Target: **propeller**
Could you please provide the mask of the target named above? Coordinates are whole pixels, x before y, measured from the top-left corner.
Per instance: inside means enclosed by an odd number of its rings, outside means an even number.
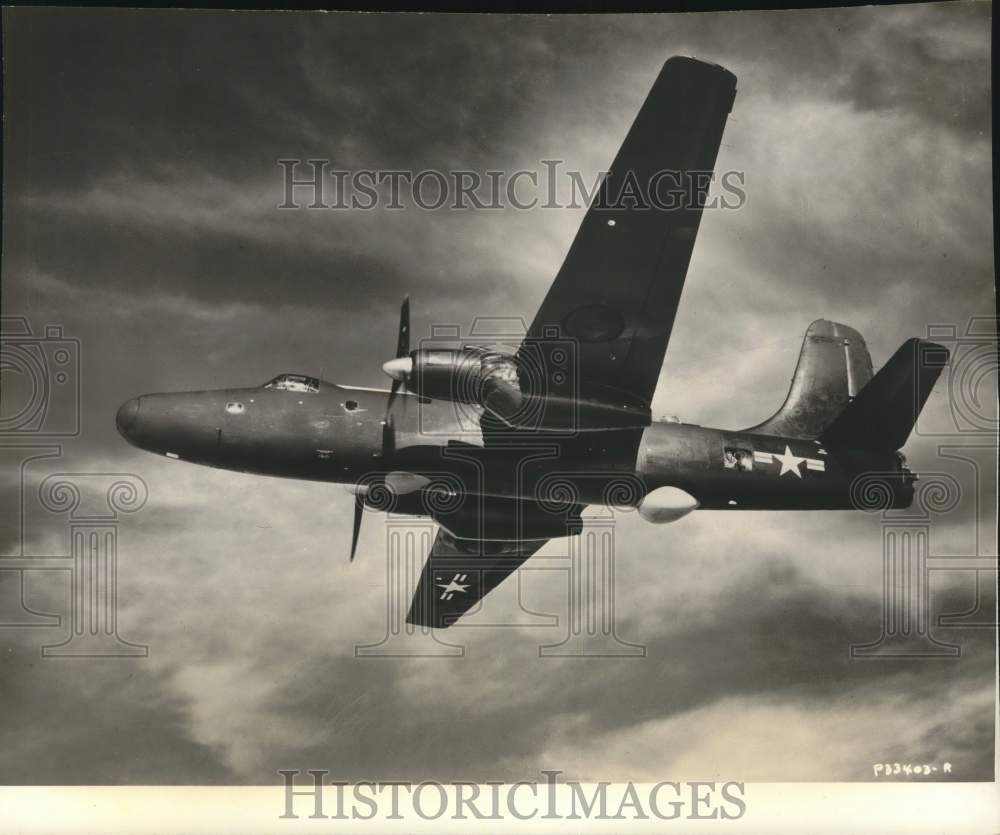
[[[353,489],[355,497],[355,504],[350,555],[350,562],[354,561],[367,498],[370,488],[374,485],[369,480],[356,485]],[[382,437],[382,462],[390,462],[395,448],[395,438],[391,415],[387,415],[383,422]]]
[[[409,356],[410,350],[410,312],[409,297],[405,296],[400,311],[400,316],[396,354],[394,359],[387,362],[383,365],[383,370],[393,379],[387,404],[387,418],[398,392],[404,381],[406,375],[412,368],[412,361]]]
[[[398,392],[412,368],[412,360],[409,356],[410,350],[410,312],[409,299],[407,295],[401,304],[396,354],[394,359],[385,363],[382,368],[393,380],[388,399],[382,433],[382,459],[384,463],[390,460],[395,448],[395,436],[391,410]],[[356,488],[350,559],[354,562],[363,517],[368,486],[360,483]]]
[[[351,547],[350,554],[350,562],[354,561],[357,547],[365,503],[363,494],[360,492],[355,495],[355,506]]]
[[[382,458],[383,462],[389,461],[392,457],[395,450],[395,440],[394,421],[392,415],[388,414],[383,422],[382,435]]]

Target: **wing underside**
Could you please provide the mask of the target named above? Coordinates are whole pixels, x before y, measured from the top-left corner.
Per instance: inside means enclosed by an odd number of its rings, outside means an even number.
[[[546,539],[513,542],[458,540],[442,528],[438,533],[421,575],[407,618],[408,623],[436,628],[447,628],[476,606],[483,597],[499,585],[546,543]]]
[[[575,397],[594,390],[628,403],[648,407],[659,376],[727,117],[735,95],[735,76],[724,68],[687,58],[672,58],[664,65],[582,223],[561,268],[541,306],[519,353],[526,366],[542,367],[541,382],[547,394]],[[565,374],[565,342],[575,345],[575,369]]]
[[[475,607],[483,597],[499,585],[552,538],[579,534],[581,505],[570,505],[559,508],[544,508],[532,502],[480,497],[479,501],[455,512],[435,514],[435,519],[441,525],[419,580],[407,619],[410,623],[444,629]]]

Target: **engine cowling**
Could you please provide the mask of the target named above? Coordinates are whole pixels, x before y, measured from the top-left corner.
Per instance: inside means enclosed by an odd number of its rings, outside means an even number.
[[[425,397],[483,406],[502,417],[515,415],[521,407],[524,399],[514,358],[508,355],[475,347],[466,347],[460,350],[444,349],[419,349],[411,352],[409,356],[390,361],[383,367],[390,376],[404,379],[409,391]]]
[[[615,391],[585,391],[553,396],[545,394],[545,380],[524,381],[514,356],[468,345],[461,349],[419,349],[386,362],[382,368],[391,378],[404,382],[410,392],[424,397],[480,406],[511,427],[550,431],[579,431],[648,426],[651,418],[645,404],[630,403]]]

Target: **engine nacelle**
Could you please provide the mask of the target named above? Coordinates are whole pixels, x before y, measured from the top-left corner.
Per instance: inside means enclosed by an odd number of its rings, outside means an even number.
[[[423,397],[481,406],[509,426],[524,429],[570,432],[649,426],[650,421],[649,408],[643,404],[631,402],[618,391],[591,389],[553,396],[545,393],[545,380],[523,380],[514,356],[467,345],[462,349],[419,349],[384,363],[383,370],[391,377],[405,382],[408,390]]]
[[[697,499],[682,489],[671,486],[664,486],[653,490],[644,497],[638,507],[639,514],[646,521],[657,524],[663,524],[676,521],[699,507],[699,503]]]
[[[430,398],[480,405],[500,415],[509,415],[517,412],[523,401],[516,362],[513,357],[479,348],[467,347],[461,350],[435,349],[419,349],[410,353],[412,364],[406,378],[407,388],[414,393]]]

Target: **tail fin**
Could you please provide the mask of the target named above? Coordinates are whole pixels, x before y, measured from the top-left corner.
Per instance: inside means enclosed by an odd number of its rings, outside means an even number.
[[[948,361],[949,353],[945,347],[928,341],[912,338],[903,344],[879,371],[872,380],[844,410],[821,436],[824,444],[876,451],[895,451],[903,447],[938,377]]]
[[[820,319],[813,322],[806,332],[787,398],[781,408],[769,419],[747,431],[752,432],[810,439],[819,437],[872,378],[872,364],[865,341],[857,331],[845,325]]]

